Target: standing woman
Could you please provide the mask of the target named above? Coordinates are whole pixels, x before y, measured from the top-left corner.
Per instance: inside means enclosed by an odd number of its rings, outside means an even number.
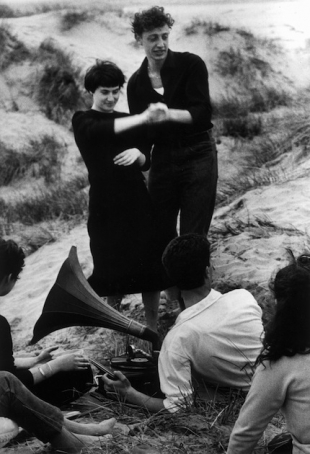
[[[161,262],[162,249],[158,246],[154,226],[154,214],[142,171],[148,169],[150,162],[149,153],[143,154],[144,125],[148,122],[148,111],[133,116],[114,110],[119,98],[121,89],[125,82],[124,74],[114,63],[107,61],[99,61],[87,70],[84,82],[85,89],[93,95],[93,104],[91,110],[75,112],[72,121],[75,140],[88,170],[90,184],[88,230],[94,266],[93,272],[88,281],[99,296],[108,296],[108,304],[118,308],[124,294],[142,293],[147,325],[157,332],[157,320],[160,291],[168,286]]]
[[[310,286],[310,256],[305,254],[300,256],[291,264],[280,270],[275,277],[274,286],[274,293],[276,300],[276,311],[274,317],[267,326],[262,350],[257,360],[258,367],[255,373],[249,393],[243,406],[230,438],[227,454],[251,454],[266,427],[277,411],[281,409],[285,417],[288,431],[291,435],[288,445],[289,450],[284,451],[282,447],[278,452],[293,452],[293,454],[310,453]],[[274,439],[270,444],[277,446]]]

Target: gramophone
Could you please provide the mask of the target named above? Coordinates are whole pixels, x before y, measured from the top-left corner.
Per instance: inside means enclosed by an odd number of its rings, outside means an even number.
[[[68,256],[62,265],[55,282],[46,299],[41,315],[34,326],[33,337],[29,344],[34,344],[50,333],[63,328],[74,326],[96,326],[116,330],[151,342],[153,351],[151,356],[141,350],[137,350],[133,347],[128,345],[125,353],[118,357],[110,359],[110,368],[120,370],[131,380],[147,379],[157,377],[157,363],[159,339],[158,334],[146,326],[120,313],[102,300],[94,291],[85,278],[78,260],[76,247],[72,246]],[[90,361],[100,370],[101,363]]]

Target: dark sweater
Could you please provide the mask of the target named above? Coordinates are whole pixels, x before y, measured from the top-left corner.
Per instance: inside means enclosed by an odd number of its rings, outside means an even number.
[[[129,108],[132,114],[137,114],[142,112],[147,108],[150,103],[164,102],[169,108],[185,110],[189,111],[194,122],[190,125],[185,125],[180,123],[170,122],[165,124],[153,125],[149,128],[149,138],[154,144],[169,143],[173,143],[189,136],[195,135],[212,128],[211,118],[212,110],[210,101],[208,79],[208,72],[204,61],[197,55],[187,52],[182,53],[169,50],[164,64],[161,70],[161,74],[164,90],[164,95],[157,93],[152,87],[147,70],[148,62],[146,57],[141,66],[130,78],[128,82],[127,92]]]
[[[33,376],[31,372],[27,369],[18,369],[15,367],[13,353],[13,345],[10,326],[6,318],[0,315],[0,370],[10,372],[15,375],[18,379],[28,387],[32,387],[34,383]]]

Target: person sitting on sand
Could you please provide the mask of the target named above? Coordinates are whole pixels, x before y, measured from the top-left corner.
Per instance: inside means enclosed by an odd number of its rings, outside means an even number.
[[[271,445],[275,448],[278,444],[283,446],[277,452],[298,454],[310,452],[310,302],[310,254],[304,254],[295,259],[289,265],[279,270],[270,286],[276,300],[275,313],[267,325],[262,350],[256,361],[257,367],[250,390],[236,422],[229,443],[227,454],[251,454],[268,424],[275,414],[281,409],[285,417],[288,432],[274,438],[269,444],[269,452],[273,452]]]
[[[78,397],[80,392],[88,390],[93,381],[93,377],[89,362],[84,356],[78,353],[67,353],[54,358],[52,352],[58,347],[52,347],[42,350],[37,356],[19,357],[13,356],[13,346],[10,326],[7,320],[4,316],[0,315],[0,371],[7,371],[12,373],[18,377],[29,389],[42,399],[57,405]],[[0,238],[0,297],[7,295],[13,288],[24,265],[25,255],[23,251],[14,241],[10,240],[6,241]]]
[[[115,418],[108,419],[98,424],[91,423],[89,424],[78,423],[65,418],[60,410],[40,399],[33,394],[23,385],[19,379],[9,372],[0,371],[0,417],[8,418],[15,422],[16,424],[35,436],[44,443],[49,442],[57,452],[74,453],[81,453],[84,448],[93,448],[101,446],[100,437],[111,432],[116,422]]]
[[[180,313],[174,325],[165,337],[159,356],[158,368],[161,390],[166,397],[163,399],[147,396],[133,388],[127,378],[119,371],[115,371],[118,380],[114,381],[103,375],[106,392],[117,392],[129,402],[146,407],[150,411],[156,412],[165,409],[174,413],[185,403],[190,402],[193,394],[192,373],[202,377],[205,382],[218,386],[238,388],[248,392],[253,371],[252,365],[260,351],[262,344],[260,339],[263,332],[262,312],[253,296],[247,290],[239,289],[223,294],[211,288],[210,245],[205,237],[191,232],[176,238],[169,243],[163,254],[163,263],[169,277],[176,282],[181,292],[186,309]]]

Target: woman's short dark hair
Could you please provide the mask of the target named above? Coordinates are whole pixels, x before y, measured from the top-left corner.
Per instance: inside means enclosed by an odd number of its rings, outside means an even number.
[[[25,255],[21,247],[20,247],[12,240],[6,240],[0,239],[0,281],[2,281],[4,277],[11,275],[13,279],[17,279],[24,266]]]
[[[114,87],[118,86],[122,88],[126,80],[124,75],[120,68],[114,63],[110,61],[103,61],[97,60],[95,65],[94,65],[87,70],[84,80],[84,86],[87,91],[93,94],[99,86],[106,87]]]
[[[133,33],[137,36],[142,36],[143,32],[147,32],[152,30],[155,28],[159,28],[167,25],[171,29],[175,21],[174,20],[169,13],[165,13],[163,7],[155,6],[147,10],[144,10],[139,13],[135,13],[134,18],[131,24]]]
[[[206,267],[210,265],[210,243],[204,236],[193,233],[183,235],[172,240],[168,245],[163,253],[162,260],[164,267],[171,281],[182,290],[189,290],[200,287],[205,283]]]
[[[294,258],[292,263],[279,270],[271,283],[270,287],[277,302],[274,315],[266,327],[262,351],[257,360],[257,363],[267,360],[275,361],[279,359],[283,356],[293,356],[296,354],[310,353],[310,270],[305,267],[300,259],[301,256],[296,259]]]

